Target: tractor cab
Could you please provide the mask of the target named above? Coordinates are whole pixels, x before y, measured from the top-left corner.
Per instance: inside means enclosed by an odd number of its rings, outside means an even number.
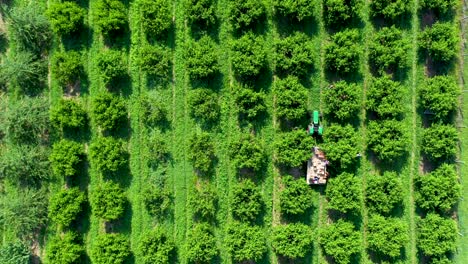
[[[310,123],[307,130],[309,135],[313,136],[315,135],[322,136],[323,134],[323,127],[320,123],[320,115],[319,111],[315,110],[313,112],[313,119],[311,125]]]

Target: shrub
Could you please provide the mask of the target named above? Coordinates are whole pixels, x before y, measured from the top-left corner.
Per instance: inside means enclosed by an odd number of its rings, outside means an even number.
[[[402,221],[395,218],[385,218],[379,215],[373,215],[370,219],[368,225],[368,248],[373,251],[393,258],[400,256],[401,250],[409,240],[408,233],[408,228],[407,224]]]
[[[77,217],[80,212],[81,214],[83,204],[86,202],[86,196],[77,187],[73,188],[60,190],[59,192],[54,193],[50,200],[49,205],[49,218],[54,222],[63,227],[68,227]]]
[[[235,186],[232,191],[232,202],[233,208],[232,210],[234,217],[244,222],[251,222],[255,220],[262,210],[263,204],[262,198],[259,189],[255,185],[250,179],[245,179]]]
[[[290,132],[285,132],[278,135],[273,143],[276,154],[276,163],[282,166],[289,167],[298,167],[302,165],[306,160],[310,158],[311,154],[311,150],[313,145],[313,140],[305,131],[301,130],[294,130]]]
[[[195,191],[189,200],[190,207],[192,208],[195,217],[200,218],[204,220],[210,220],[215,218],[218,199],[218,196],[216,190],[211,184],[206,184],[201,187],[195,189]]]
[[[52,28],[54,32],[60,35],[68,35],[75,32],[79,30],[83,24],[85,10],[79,6],[74,2],[64,2],[62,3],[54,3],[49,6],[46,14],[50,21]]]
[[[307,113],[307,91],[301,83],[300,83],[298,77],[290,76],[284,79],[276,81],[273,89],[276,99],[276,104],[275,109],[277,118],[292,122],[298,121],[305,117]]]
[[[188,22],[192,23],[201,24],[207,26],[214,25],[216,22],[216,1],[212,0],[186,0],[185,10],[186,10]]]
[[[117,220],[119,218],[123,215],[125,209],[126,197],[123,189],[117,184],[109,181],[105,181],[96,187],[91,193],[90,200],[92,212],[94,215],[107,221]]]
[[[381,74],[389,70],[394,71],[399,69],[402,70],[408,67],[408,62],[407,55],[410,48],[410,44],[409,40],[403,37],[402,31],[394,26],[390,27],[385,27],[378,31],[371,42],[369,54],[369,59],[373,67]]]
[[[241,1],[229,0],[229,9],[228,20],[235,31],[246,29],[250,29],[254,27],[257,23],[261,22],[261,19],[264,18],[266,11],[265,7],[261,1],[253,0],[249,0]]]
[[[266,54],[264,50],[264,41],[263,37],[259,36],[255,36],[253,32],[248,32],[238,39],[233,41],[231,45],[231,53],[232,69],[235,75],[245,78],[253,77],[257,76],[264,67],[266,67],[267,62],[266,59]],[[236,1],[236,3],[245,3],[240,1]],[[252,1],[257,2],[256,0],[250,0],[246,2]]]
[[[323,16],[325,24],[329,27],[333,27],[344,26],[348,25],[354,18],[358,17],[360,9],[363,4],[363,0],[325,0],[323,3]]]
[[[286,215],[299,215],[304,213],[313,206],[309,201],[313,200],[313,195],[312,191],[305,181],[302,179],[295,180],[290,176],[283,176],[282,181],[284,188],[280,193],[279,200],[280,202],[281,212]]]
[[[52,238],[47,244],[46,251],[46,255],[47,263],[53,263],[70,264],[79,263],[81,257],[85,252],[85,247],[77,243],[78,235],[73,232],[68,232],[63,235]]]
[[[210,263],[213,258],[219,253],[216,246],[216,239],[210,227],[207,223],[201,223],[196,225],[190,230],[189,230],[186,248],[187,250],[187,258],[190,263]]]
[[[93,117],[95,124],[99,126],[103,131],[115,130],[124,124],[127,118],[127,110],[125,105],[125,101],[121,98],[112,94],[108,93],[100,93],[93,99],[91,107],[91,116]]]
[[[127,21],[126,7],[121,1],[117,0],[100,0],[96,3],[96,7],[94,15],[96,20],[95,23],[98,32],[102,34],[105,37],[109,37],[112,35],[125,29]]]
[[[405,149],[407,145],[407,132],[405,128],[399,121],[395,120],[385,120],[383,121],[373,121],[369,122],[368,131],[368,148],[376,154],[377,158],[382,161],[391,162],[400,157],[405,153]]]
[[[367,100],[366,104],[367,110],[376,113],[378,117],[383,119],[390,118],[394,118],[398,117],[403,114],[405,110],[402,103],[405,97],[406,91],[400,82],[395,81],[391,80],[390,75],[384,75],[381,77],[373,78],[369,87],[366,94]]]
[[[281,15],[293,18],[300,22],[306,19],[312,18],[314,14],[315,6],[316,3],[314,1],[304,0],[274,0],[273,2],[277,13]]]
[[[243,86],[239,86],[235,93],[235,103],[238,107],[237,108],[240,120],[254,121],[257,118],[266,113],[267,110],[265,102],[265,97],[264,93],[260,92],[256,92],[250,87]]]
[[[0,247],[0,263],[7,264],[29,264],[30,262],[30,252],[28,246],[24,243],[19,240],[15,242],[5,243]]]
[[[192,80],[203,79],[211,77],[215,75],[219,71],[218,60],[217,47],[215,42],[212,38],[207,35],[203,35],[198,41],[191,41],[187,47],[185,57],[186,62],[190,77]]]
[[[420,49],[424,50],[434,61],[443,63],[451,61],[457,55],[458,51],[457,45],[458,41],[457,32],[456,34],[455,28],[451,22],[441,23],[443,22],[437,22],[430,28],[426,28],[421,34],[419,38],[419,45]]]
[[[51,155],[49,157],[51,164],[52,169],[55,174],[61,176],[74,176],[79,172],[79,167],[83,160],[85,155],[83,147],[80,143],[64,139],[54,143]]]
[[[360,232],[356,231],[353,224],[340,219],[338,221],[322,229],[320,233],[320,238],[319,242],[323,249],[325,254],[333,257],[334,261],[339,264],[351,263],[351,255],[358,254],[361,250],[361,239]]]
[[[203,174],[208,173],[212,168],[213,164],[213,160],[215,156],[214,147],[211,137],[208,133],[201,133],[199,134],[194,134],[192,138],[190,139],[189,144],[190,153],[189,154],[189,159],[193,166],[195,170]]]
[[[110,263],[117,264],[123,264],[131,254],[130,248],[130,244],[126,237],[122,234],[110,233],[112,234],[102,234],[98,235],[91,249],[91,258],[93,263],[100,264],[106,264]]]
[[[304,224],[300,223],[292,223],[294,224],[281,225],[273,227],[272,241],[273,250],[278,254],[282,256],[287,257],[291,259],[303,258],[306,254],[312,250],[313,238],[313,234],[312,229],[308,226]]]
[[[420,4],[420,8],[429,9],[433,10],[440,14],[444,14],[452,10],[457,7],[457,3],[459,3],[455,0],[422,0],[422,1],[418,3]]]
[[[457,129],[452,125],[447,125],[435,124],[430,127],[424,130],[421,147],[422,151],[427,155],[429,159],[437,161],[444,159],[448,159],[453,157],[457,154],[458,133]]]
[[[367,181],[365,201],[367,206],[371,212],[375,212],[381,214],[387,214],[391,213],[394,208],[399,204],[403,203],[403,186],[401,180],[398,175],[394,172],[386,172],[382,175],[373,174],[369,177]]]
[[[165,0],[139,0],[140,9],[142,13],[142,28],[144,28],[147,35],[157,37],[155,38],[160,38],[169,31],[172,25],[172,9],[169,1]]]
[[[348,83],[345,81],[339,81],[329,86],[329,88],[324,91],[325,103],[327,106],[327,114],[341,121],[350,119],[355,118],[357,113],[360,108],[361,91],[361,87],[354,83]]]
[[[420,101],[423,108],[431,111],[436,119],[443,120],[447,119],[450,113],[453,113],[457,109],[458,105],[458,98],[461,94],[460,89],[455,79],[451,76],[441,76],[443,75],[425,79],[423,84],[419,89]]]
[[[328,183],[326,191],[326,196],[329,201],[328,205],[328,209],[332,209],[342,213],[355,213],[359,211],[361,207],[361,186],[360,179],[354,175],[349,173],[342,173],[337,177],[331,178]]]
[[[240,223],[231,223],[227,229],[225,244],[228,252],[231,256],[236,262],[253,261],[259,261],[266,252],[267,248],[265,242],[264,233],[260,227],[256,226],[249,226],[248,224]]]
[[[275,44],[276,54],[275,59],[276,71],[283,75],[294,75],[298,77],[303,77],[310,72],[314,65],[313,50],[313,44],[305,33],[297,32],[290,36],[279,40]],[[281,1],[282,3],[286,1]]]
[[[219,117],[220,112],[220,108],[218,104],[218,99],[216,93],[208,89],[204,88],[200,88],[194,90],[189,94],[188,103],[191,110],[191,116],[195,119],[205,124],[211,124],[217,121]]]
[[[436,214],[430,213],[425,218],[420,220],[417,225],[417,247],[425,256],[437,257],[453,251],[456,249],[457,241],[457,231],[458,233],[456,222],[451,219],[445,219]]]
[[[372,0],[370,6],[370,13],[371,17],[375,18],[382,17],[389,20],[394,20],[404,15],[411,11],[410,6],[411,8],[411,0]]]
[[[169,148],[167,144],[162,136],[161,132],[156,131],[158,130],[154,130],[153,129],[153,133],[150,134],[149,142],[148,140],[147,145],[149,151],[148,160],[148,165],[151,167],[157,167],[157,165],[163,163],[167,162],[170,158],[170,153]]]
[[[104,173],[116,172],[120,169],[127,164],[127,154],[123,147],[123,143],[121,140],[115,139],[111,137],[100,137],[95,141],[91,143],[89,153],[92,162],[96,167],[100,171]]]
[[[248,136],[243,136],[237,140],[231,142],[230,147],[230,155],[231,161],[236,169],[241,170],[250,170],[256,172],[260,171],[264,163],[265,159],[265,155],[263,147],[258,140],[252,135],[246,135]]]
[[[461,185],[458,180],[458,175],[453,166],[446,164],[442,164],[440,167],[428,174],[419,176],[416,180],[416,204],[421,208],[425,210],[447,212],[452,209],[454,205],[458,202],[462,195],[461,190]]]
[[[98,54],[97,57],[97,67],[99,71],[99,75],[103,82],[107,85],[118,80],[119,79],[124,77],[127,73],[127,67],[125,58],[125,54],[121,51],[115,50],[108,50]]]
[[[326,133],[324,137],[324,141],[323,148],[327,156],[327,159],[332,167],[338,170],[344,170],[350,168],[354,164],[358,150],[357,141],[358,143],[358,137],[353,127],[349,124],[344,126],[334,124],[329,126]]]
[[[145,233],[141,239],[138,248],[138,250],[142,258],[144,264],[165,263],[171,263],[170,260],[175,249],[174,243],[167,234],[164,233],[162,229],[158,228],[157,228]]]
[[[331,41],[325,48],[325,68],[330,72],[336,72],[340,74],[347,74],[355,72],[359,69],[359,59],[362,52],[359,44],[360,38],[359,31],[356,29],[347,29],[333,35]]]
[[[168,212],[171,206],[173,196],[171,191],[165,186],[157,186],[150,184],[145,187],[143,193],[143,203],[145,207],[148,212],[152,217],[161,218]]]
[[[167,105],[162,100],[158,100],[145,96],[140,99],[142,114],[141,116],[145,124],[149,126],[154,126],[160,124],[166,123],[168,114]]]
[[[152,46],[150,45],[144,45],[140,50],[139,60],[140,66],[142,71],[146,73],[152,77],[157,77],[163,79],[171,79],[171,62],[170,51],[168,48],[157,45]]]
[[[61,86],[72,85],[78,80],[83,71],[83,68],[81,60],[81,56],[79,52],[73,51],[66,52],[59,52],[54,55],[51,63],[52,65],[51,70],[55,78]]]

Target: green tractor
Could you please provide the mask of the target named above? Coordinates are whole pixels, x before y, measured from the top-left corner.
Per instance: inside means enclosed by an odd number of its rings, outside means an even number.
[[[309,135],[313,136],[315,135],[322,136],[323,134],[323,127],[324,126],[320,125],[320,114],[318,110],[314,110],[313,113],[313,122],[309,125],[307,130],[309,134]]]

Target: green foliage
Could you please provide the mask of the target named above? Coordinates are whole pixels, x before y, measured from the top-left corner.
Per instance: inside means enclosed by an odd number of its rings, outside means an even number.
[[[385,119],[386,118],[395,118],[403,114],[405,110],[402,103],[406,93],[407,93],[403,86],[398,82],[391,79],[389,75],[384,75],[381,77],[373,78],[367,90],[366,97],[367,97],[366,106],[368,110],[376,113],[378,117]]]
[[[361,180],[353,174],[349,173],[342,173],[336,177],[330,179],[327,185],[326,192],[326,196],[329,201],[328,208],[338,211],[342,213],[355,213],[359,211],[361,207]]]
[[[358,29],[347,29],[337,33],[333,35],[330,43],[326,45],[325,50],[325,67],[329,72],[343,74],[347,74],[355,72],[359,69],[360,62],[359,61],[362,52],[360,44],[360,35]]]
[[[396,218],[386,218],[382,216],[378,215],[374,215],[369,219],[368,228],[368,235],[367,239],[368,243],[368,248],[373,251],[393,258],[400,256],[401,249],[403,248],[409,240],[408,233],[408,227],[406,223]]]
[[[151,150],[149,153],[148,159],[149,163],[149,166],[154,167],[161,163],[167,162],[170,157],[169,147],[168,146],[164,140],[160,132],[153,130],[153,133],[150,134],[149,140],[147,145],[149,150]]]
[[[349,124],[344,126],[333,124],[328,127],[325,135],[324,136],[324,144],[322,145],[323,149],[326,153],[327,159],[332,167],[338,170],[342,169],[344,170],[350,168],[354,164],[358,150],[357,141],[358,143],[358,137],[353,127]]]
[[[456,128],[452,125],[433,124],[432,126],[424,130],[421,146],[422,151],[427,155],[429,159],[438,161],[451,158],[455,156],[457,152],[458,136],[458,132]]]
[[[142,258],[144,264],[162,264],[171,263],[170,260],[174,253],[175,247],[174,243],[167,234],[165,234],[162,229],[156,228],[152,230],[144,233],[143,237],[142,237],[138,246],[138,251]]]
[[[172,25],[172,11],[171,2],[166,0],[139,0],[140,9],[142,13],[142,27],[145,31],[148,36],[152,36],[157,38],[161,38],[162,36],[168,32]]]
[[[276,155],[276,161],[279,165],[289,167],[298,167],[302,165],[306,160],[310,158],[311,154],[311,150],[313,145],[313,140],[305,131],[301,130],[294,130],[290,132],[285,132],[278,135],[273,143]]]
[[[200,133],[198,134],[194,134],[189,143],[190,152],[189,155],[189,159],[195,169],[201,173],[208,173],[212,169],[213,161],[215,156],[214,147],[211,137],[208,133]]]
[[[215,219],[218,197],[216,190],[212,185],[208,184],[204,184],[201,188],[195,188],[194,194],[190,196],[189,202],[190,208],[192,208],[195,217],[200,218],[204,220],[208,220]]]
[[[79,166],[82,162],[84,158],[85,153],[83,147],[80,143],[65,139],[62,139],[54,144],[51,154],[49,158],[53,172],[59,176],[75,176],[79,170]]]
[[[367,206],[371,212],[375,212],[381,214],[388,214],[399,204],[403,203],[403,185],[399,176],[394,172],[386,172],[382,175],[371,174],[367,179],[366,193],[365,200]]]
[[[279,199],[280,203],[281,213],[288,215],[299,215],[305,213],[308,209],[312,207],[312,203],[309,201],[313,200],[313,193],[311,189],[303,179],[296,180],[290,176],[283,176],[282,181],[284,188],[280,193]]]
[[[5,264],[29,264],[30,262],[30,256],[31,254],[27,245],[26,246],[23,242],[17,241],[16,242],[4,243],[0,248],[0,263]]]
[[[79,6],[74,2],[65,2],[61,3],[54,3],[49,5],[48,9],[46,13],[50,21],[52,28],[54,32],[60,35],[68,35],[75,32],[79,30],[83,24],[85,10]]]
[[[231,53],[232,69],[235,75],[242,77],[252,77],[257,76],[264,67],[266,67],[267,62],[266,57],[266,53],[264,49],[265,42],[263,37],[257,36],[252,32],[248,32],[238,39],[232,41],[231,46]],[[240,3],[240,4],[253,2],[256,3],[261,3],[255,0],[248,0],[246,1],[234,1],[231,3]]]
[[[130,248],[130,244],[126,237],[122,234],[112,233],[107,234],[102,234],[98,235],[91,249],[91,259],[93,263],[100,264],[123,264],[128,258],[131,254]]]
[[[245,179],[233,187],[232,192],[232,201],[231,199],[232,206],[232,210],[234,217],[244,222],[254,221],[261,211],[263,206],[263,203],[260,191],[250,179]]]
[[[250,87],[240,85],[235,92],[235,96],[234,101],[237,106],[240,121],[241,120],[253,121],[257,118],[263,114],[265,114],[267,110],[265,102],[265,96],[263,92],[256,92]]]
[[[123,77],[127,74],[127,65],[125,60],[126,56],[122,51],[116,50],[108,50],[98,54],[96,59],[97,61],[97,67],[99,71],[99,75],[102,80],[106,85]]]
[[[348,120],[352,118],[356,118],[356,115],[361,106],[360,104],[361,98],[361,88],[358,84],[354,83],[348,83],[345,81],[339,81],[329,86],[324,92],[325,105],[327,105],[327,113],[333,117],[341,121]]]
[[[425,79],[424,83],[419,89],[420,101],[423,108],[431,111],[436,119],[443,120],[447,119],[450,113],[452,113],[457,109],[458,105],[458,98],[461,94],[460,88],[457,83],[454,77],[441,75],[430,78]]]
[[[213,258],[219,253],[216,246],[216,239],[210,227],[207,223],[201,223],[197,224],[189,230],[186,248],[187,252],[187,258],[190,263],[210,263]]]
[[[68,189],[63,189],[59,191],[54,193],[50,200],[48,210],[48,214],[50,219],[54,222],[60,226],[64,227],[68,227],[77,217],[81,213],[83,205],[86,201],[86,197],[84,193],[79,190],[79,189],[75,187]]]
[[[275,109],[277,118],[292,122],[301,120],[307,113],[307,91],[304,87],[300,82],[298,78],[293,76],[289,76],[286,78],[281,80],[277,80],[274,85],[273,89],[276,99],[276,105]]]
[[[266,13],[266,9],[262,1],[253,0],[249,0],[241,1],[229,0],[229,13],[227,18],[231,25],[234,30],[236,31],[253,28],[255,24],[259,23]]]
[[[91,159],[91,162],[95,165],[97,169],[104,173],[116,172],[124,166],[127,162],[127,152],[124,150],[122,141],[111,137],[99,137],[96,141],[92,142],[90,146],[89,155]]]
[[[374,18],[384,17],[386,19],[390,20],[394,20],[410,12],[412,5],[411,0],[373,0],[370,4],[371,9],[370,12],[370,16]]]
[[[166,104],[160,100],[144,96],[140,99],[142,113],[141,117],[145,124],[149,126],[154,126],[163,123],[167,121],[168,112]]]
[[[274,251],[278,254],[292,259],[303,258],[306,254],[312,250],[313,238],[313,234],[312,229],[308,226],[304,224],[300,223],[294,223],[292,224],[273,226],[272,244]]]
[[[220,108],[218,102],[217,94],[211,90],[204,88],[199,88],[194,90],[189,94],[188,101],[189,106],[191,110],[191,116],[195,119],[200,121],[205,124],[209,124],[217,121],[219,117],[220,112]]]
[[[395,71],[399,69],[402,70],[409,66],[407,55],[410,48],[410,41],[403,37],[402,31],[393,25],[392,27],[384,27],[375,34],[369,48],[369,59],[371,64],[381,74],[389,70]]]
[[[363,0],[325,0],[323,3],[323,16],[325,24],[329,27],[333,27],[344,26],[348,25],[351,20],[355,18],[359,15],[359,11],[363,4]]]
[[[429,210],[431,211],[436,210],[444,212],[450,211],[462,196],[461,185],[458,180],[458,175],[453,166],[446,164],[442,164],[440,167],[428,174],[419,176],[416,180],[416,202],[419,207],[425,210]]]
[[[311,19],[314,15],[316,1],[308,0],[274,0],[273,2],[277,13],[283,16],[293,18],[300,22],[306,19]]]
[[[86,112],[83,108],[77,101],[69,99],[60,99],[57,104],[53,106],[50,110],[50,120],[52,124],[61,129],[76,129],[83,128],[86,124],[87,119]]]
[[[323,249],[325,254],[330,256],[334,258],[336,264],[344,264],[351,263],[351,255],[358,254],[361,250],[361,239],[360,232],[356,231],[353,224],[340,219],[336,222],[322,229],[320,233],[321,238],[319,242]]]
[[[116,220],[122,216],[125,210],[126,196],[123,189],[117,184],[110,181],[105,181],[99,185],[91,192],[90,199],[92,213],[96,216],[106,221]]]
[[[314,64],[313,51],[313,44],[310,40],[310,37],[301,32],[297,32],[289,36],[279,40],[276,42],[275,47],[276,54],[275,59],[276,71],[284,75],[291,74],[298,77],[302,77],[312,70]],[[288,1],[279,1],[283,3]],[[313,1],[307,1],[311,3]]]
[[[171,65],[172,67],[170,50],[165,47],[157,45],[145,45],[140,48],[139,62],[141,70],[145,72],[152,77],[157,77],[163,79],[171,79]]]
[[[421,34],[419,38],[419,45],[420,49],[426,51],[433,60],[437,62],[448,62],[455,58],[458,53],[458,36],[456,32],[455,28],[452,22],[436,22],[430,28],[426,28]]]
[[[78,235],[72,232],[68,232],[64,234],[53,238],[47,242],[46,255],[47,263],[54,264],[70,264],[79,263],[81,257],[85,252],[85,247],[77,243]]]
[[[457,241],[457,225],[455,221],[451,219],[446,219],[436,214],[430,213],[423,219],[418,222],[417,229],[417,247],[424,255],[434,257],[441,256],[456,249]]]
[[[91,115],[94,120],[95,124],[99,126],[103,131],[115,130],[125,123],[127,119],[127,111],[124,100],[118,96],[108,93],[100,93],[93,99],[91,107]]]
[[[423,0],[419,2],[420,8],[430,9],[435,11],[441,14],[444,14],[452,10],[457,7],[458,3],[458,1],[454,0]]]
[[[265,242],[265,238],[263,230],[257,226],[250,226],[244,223],[238,223],[234,222],[234,223],[229,224],[226,234],[225,245],[229,254],[230,254],[233,260],[237,262],[252,261],[259,261],[263,256],[266,253],[267,249]]]
[[[391,162],[400,157],[404,155],[407,144],[407,133],[406,129],[400,121],[394,120],[385,120],[381,121],[370,121],[368,128],[368,148],[376,154],[377,158],[383,161],[387,162]]]
[[[51,65],[52,65],[51,69],[52,73],[59,84],[63,86],[68,85],[73,85],[80,77],[83,71],[83,67],[80,53],[76,51],[70,51],[66,52],[56,52],[52,58]]]
[[[143,203],[145,207],[148,212],[152,217],[161,218],[168,212],[171,206],[173,196],[171,190],[165,186],[157,186],[150,184],[145,187],[143,191]]]
[[[216,22],[216,1],[212,0],[186,0],[185,9],[187,14],[187,18],[190,23],[202,24],[206,26],[214,25]]]
[[[99,0],[96,4],[96,8],[93,14],[95,17],[95,24],[97,31],[105,37],[109,37],[117,32],[123,31],[126,26],[127,20],[126,6],[119,0]]]
[[[250,134],[250,135],[243,136],[236,140],[231,142],[229,150],[231,161],[236,169],[241,170],[247,169],[256,172],[260,171],[264,163],[265,159],[265,155],[263,147],[259,141],[256,137]]]
[[[208,35],[204,35],[197,41],[193,40],[189,42],[186,49],[185,58],[190,77],[192,79],[203,79],[214,76],[219,70],[217,49],[215,41]]]

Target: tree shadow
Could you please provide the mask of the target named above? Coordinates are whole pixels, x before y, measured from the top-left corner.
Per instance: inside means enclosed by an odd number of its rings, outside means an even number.
[[[319,21],[315,16],[299,21],[295,18],[290,17],[281,15],[282,14],[277,14],[275,20],[277,29],[281,37],[285,37],[297,31],[303,32],[309,36],[313,36],[318,34],[319,30]]]
[[[243,27],[240,29],[234,30],[236,29],[232,29],[232,34],[234,38],[239,38],[246,33],[251,31],[252,32],[257,35],[264,35],[269,29],[266,13],[265,13],[250,25],[248,26]]]
[[[223,81],[224,79],[224,74],[219,71],[214,74],[205,78],[199,79],[192,79],[191,77],[190,84],[193,89],[202,88],[208,88],[218,93],[221,91],[224,85]]]
[[[215,23],[207,26],[206,24],[200,23],[195,22],[190,25],[191,32],[192,38],[193,38],[198,41],[200,38],[206,35],[210,36],[217,43],[219,43],[219,29],[221,25],[219,19],[216,19]]]
[[[393,263],[404,263],[407,259],[406,254],[406,250],[403,246],[400,250],[400,255],[396,257],[390,257],[385,255],[378,252],[376,252],[370,249],[366,249],[366,251],[371,259],[372,263],[380,264]]]
[[[128,152],[127,152],[123,155],[126,157],[124,157],[127,162],[123,165],[117,171],[113,172],[103,172],[102,174],[104,179],[110,181],[114,181],[112,182],[119,183],[123,188],[127,188],[130,187],[133,175],[131,174],[129,156],[130,156]]]
[[[76,51],[82,50],[84,49],[89,50],[92,44],[92,43],[88,38],[94,34],[94,29],[86,25],[81,25],[76,31],[68,35],[65,35],[61,36],[61,40],[63,44],[66,51],[73,50],[78,50]]]
[[[388,27],[394,25],[399,28],[405,30],[410,30],[412,26],[412,15],[411,11],[406,11],[405,13],[399,16],[394,19],[386,19],[381,16],[373,17],[370,18],[371,23],[372,23],[375,28],[375,29],[379,30],[384,27]]]
[[[125,98],[129,98],[133,91],[132,82],[130,75],[126,74],[123,76],[119,76],[121,77],[111,80],[106,86],[107,90],[112,93],[117,94],[120,92]]]

